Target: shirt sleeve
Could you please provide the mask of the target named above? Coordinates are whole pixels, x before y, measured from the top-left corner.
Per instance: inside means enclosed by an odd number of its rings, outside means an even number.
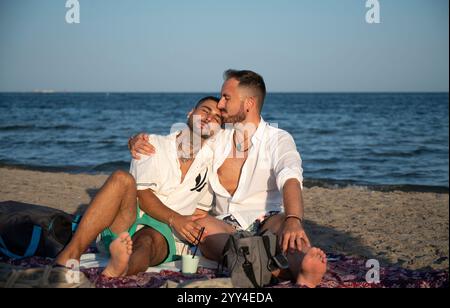
[[[276,180],[279,191],[281,192],[287,180],[292,179],[298,180],[302,189],[303,189],[303,176],[302,161],[294,140],[290,134],[284,131],[281,131],[273,137],[271,144],[272,148],[272,157],[273,169],[276,176]]]
[[[157,173],[158,168],[156,168],[157,162],[156,163],[157,158],[153,155],[154,156],[144,156],[142,155],[140,160],[132,159],[130,167],[130,173],[135,179],[137,187],[137,190],[142,190],[151,189],[155,191],[159,188],[158,181],[158,171]]]
[[[199,209],[208,212],[212,209],[212,207],[214,199],[214,193],[210,184],[208,184],[207,189],[204,193],[202,197],[199,201],[197,205],[197,209]]]

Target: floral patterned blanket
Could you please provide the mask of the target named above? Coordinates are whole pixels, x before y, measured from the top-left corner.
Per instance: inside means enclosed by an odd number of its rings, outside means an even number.
[[[365,267],[366,260],[356,257],[352,257],[336,255],[328,255],[330,259],[328,269],[320,288],[449,288],[449,270],[443,271],[428,270],[424,271],[414,271],[394,266],[384,267],[381,264],[380,271],[380,283],[370,283],[366,282],[366,274],[369,269]],[[94,283],[97,288],[158,288],[164,285],[168,281],[180,283],[192,280],[217,278],[214,270],[200,268],[196,275],[186,276],[179,272],[169,271],[166,270],[159,273],[142,273],[138,275],[129,277],[110,279],[101,276],[102,268],[91,268],[83,271],[86,276]],[[28,259],[17,261],[8,260],[0,258],[0,262],[18,266],[28,267],[38,267],[51,264],[53,260],[36,257],[33,257]],[[275,288],[294,288],[299,287],[294,284],[289,282],[281,282],[270,287]]]

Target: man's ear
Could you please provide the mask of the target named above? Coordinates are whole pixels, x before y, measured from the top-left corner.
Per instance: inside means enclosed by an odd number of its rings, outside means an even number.
[[[190,118],[193,113],[194,113],[195,109],[193,109],[187,114],[187,118]]]
[[[253,108],[255,108],[256,104],[256,98],[254,96],[250,96],[248,97],[247,98],[245,104],[245,108],[247,111],[247,112]]]

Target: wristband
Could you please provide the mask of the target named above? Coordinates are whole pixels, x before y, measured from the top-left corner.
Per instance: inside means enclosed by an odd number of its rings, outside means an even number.
[[[294,218],[298,220],[299,220],[300,223],[303,224],[303,219],[300,217],[296,215],[288,215],[285,217],[285,221],[286,221],[290,218]]]

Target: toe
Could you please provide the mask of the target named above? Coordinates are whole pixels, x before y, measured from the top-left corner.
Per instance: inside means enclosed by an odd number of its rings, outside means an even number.
[[[319,249],[314,247],[312,249],[311,247],[310,253],[313,255],[317,255],[319,253]]]
[[[126,240],[124,241],[128,240],[129,236],[130,237],[128,233],[126,232],[124,232],[120,234],[119,237],[121,240]]]

